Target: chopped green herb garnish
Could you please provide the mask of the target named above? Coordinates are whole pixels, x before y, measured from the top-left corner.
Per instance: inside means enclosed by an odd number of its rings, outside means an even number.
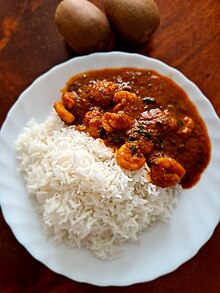
[[[106,132],[104,128],[102,126],[100,129],[100,138],[103,139],[104,139]]]
[[[130,145],[129,148],[132,155],[138,154],[137,153],[137,146],[133,144],[134,145]]]
[[[183,121],[181,120],[177,120],[177,125],[180,127],[184,125]]]
[[[131,136],[129,137],[129,141],[133,142],[131,141],[136,141],[138,139],[136,137]]]
[[[144,135],[145,139],[150,140],[152,138],[152,134],[148,132],[147,131]]]
[[[159,137],[160,138],[156,139],[156,147],[162,149],[164,147],[164,143],[163,139]]]

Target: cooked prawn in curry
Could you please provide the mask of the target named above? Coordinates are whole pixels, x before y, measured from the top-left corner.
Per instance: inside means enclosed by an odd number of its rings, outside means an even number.
[[[120,69],[108,69],[85,72],[71,78],[62,92],[62,99],[55,103],[54,107],[59,116],[67,125],[75,124],[78,130],[85,131],[96,139],[102,139],[107,146],[111,147],[116,153],[117,162],[121,168],[132,171],[140,169],[146,162],[150,169],[150,178],[153,184],[162,187],[172,186],[180,183],[184,189],[191,187],[199,180],[202,173],[208,164],[210,157],[211,146],[205,125],[196,108],[182,89],[170,79],[150,70],[143,70],[131,68],[122,68]]]

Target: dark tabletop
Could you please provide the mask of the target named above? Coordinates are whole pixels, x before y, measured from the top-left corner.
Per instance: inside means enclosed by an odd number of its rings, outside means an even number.
[[[220,292],[220,224],[215,230],[212,236],[193,258],[182,265],[175,271],[150,282],[124,287],[109,287],[103,288],[76,282],[55,273],[33,258],[15,238],[10,228],[0,213],[0,292],[102,292],[147,292]],[[211,102],[217,113],[220,117],[220,0],[156,0],[161,12],[161,22],[159,28],[150,40],[140,48],[129,48],[117,42],[113,49],[138,53],[159,59],[181,71],[187,77],[194,82]],[[54,13],[59,0],[0,0],[0,125],[2,125],[9,110],[22,92],[33,80],[53,66],[78,55],[67,46],[58,32],[54,20]]]

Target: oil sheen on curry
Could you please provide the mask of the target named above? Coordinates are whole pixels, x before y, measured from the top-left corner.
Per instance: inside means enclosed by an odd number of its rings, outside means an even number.
[[[160,187],[174,186],[179,183],[185,188],[189,188],[196,184],[209,161],[211,148],[207,131],[205,125],[196,108],[182,89],[170,79],[161,75],[154,71],[131,68],[123,68],[119,69],[106,69],[86,72],[72,77],[62,91],[61,101],[54,103],[54,108],[62,120],[68,125],[75,124],[78,130],[86,132],[96,139],[100,139],[115,151],[117,163],[121,168],[132,171],[139,170],[146,162],[150,169],[150,179],[152,183]]]

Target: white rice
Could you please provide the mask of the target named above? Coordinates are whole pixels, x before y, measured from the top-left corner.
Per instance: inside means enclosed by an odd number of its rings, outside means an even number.
[[[104,259],[111,259],[119,256],[121,251],[120,244],[126,242],[137,241],[140,232],[144,231],[153,221],[167,221],[174,207],[178,194],[181,190],[180,186],[165,189],[156,187],[148,180],[148,166],[146,165],[137,172],[131,172],[123,170],[118,166],[113,152],[98,140],[94,139],[85,133],[77,131],[74,126],[66,127],[54,111],[47,120],[41,124],[31,121],[16,141],[17,155],[19,163],[19,171],[23,174],[29,195],[36,199],[46,232],[59,242],[66,241],[71,245],[77,247],[84,247],[90,250],[98,257]]]

